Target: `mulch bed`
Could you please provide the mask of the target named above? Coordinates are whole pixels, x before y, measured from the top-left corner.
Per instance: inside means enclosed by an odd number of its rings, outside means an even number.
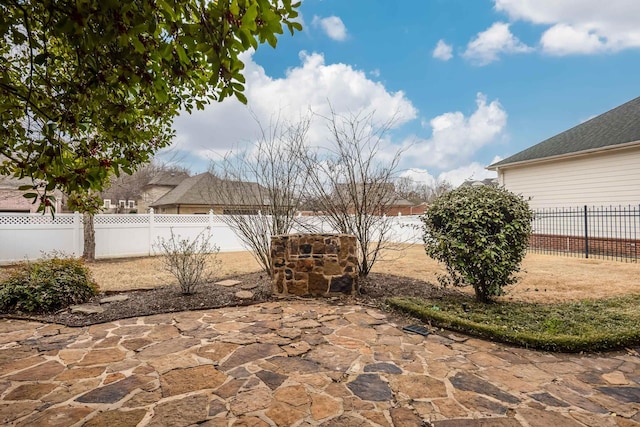
[[[227,287],[211,284],[205,284],[199,287],[196,293],[189,295],[182,295],[178,286],[167,286],[150,289],[119,292],[128,296],[127,300],[100,304],[105,312],[93,314],[71,313],[70,308],[53,314],[37,314],[33,315],[13,314],[6,315],[2,317],[26,319],[75,327],[85,326],[128,318],[181,311],[191,311],[236,306],[243,306],[282,299],[271,295],[271,279],[263,273],[251,273],[227,278],[237,280],[244,284],[257,285],[250,290],[254,295],[248,299],[237,298],[236,293],[241,290],[240,285]],[[385,299],[391,297],[408,296],[426,298],[441,298],[459,291],[440,288],[419,280],[398,276],[372,273],[360,286],[358,294],[354,296],[337,297],[326,299],[330,303],[339,304],[356,303],[385,309]],[[117,293],[102,293],[93,298],[86,304],[98,304],[100,299]]]

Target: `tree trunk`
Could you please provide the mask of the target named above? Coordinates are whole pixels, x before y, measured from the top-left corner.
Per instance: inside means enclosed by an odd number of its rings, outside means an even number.
[[[83,216],[84,243],[83,255],[83,259],[87,262],[91,262],[95,261],[95,238],[94,219],[94,215],[89,213],[84,213]]]

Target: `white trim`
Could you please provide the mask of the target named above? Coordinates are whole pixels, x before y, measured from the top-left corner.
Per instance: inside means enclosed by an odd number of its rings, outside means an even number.
[[[558,160],[584,156],[587,155],[602,152],[619,150],[623,150],[637,146],[640,146],[640,140],[609,146],[585,150],[557,155],[533,159],[514,162],[496,166],[488,165],[485,169],[493,171],[498,171],[499,169],[503,169],[532,164],[549,162]]]

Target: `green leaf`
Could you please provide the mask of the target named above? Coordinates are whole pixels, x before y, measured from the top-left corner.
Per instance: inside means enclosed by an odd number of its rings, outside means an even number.
[[[267,37],[267,41],[269,45],[273,48],[275,48],[277,44],[277,38],[272,34],[268,34]]]
[[[162,11],[171,21],[175,21],[176,20],[176,16],[174,10],[175,9],[164,0],[156,0],[157,3],[160,7]]]
[[[134,48],[138,53],[142,53],[145,51],[145,47],[144,46],[137,37],[132,37],[131,40],[131,42]]]
[[[46,53],[42,53],[37,55],[34,57],[34,63],[37,65],[43,65],[46,61],[48,56]]]
[[[235,95],[238,100],[242,103],[246,105],[248,102],[248,101],[245,95],[241,92],[235,92]]]
[[[190,62],[188,57],[183,47],[179,44],[176,45],[176,50],[178,54],[178,56],[180,60],[183,64],[187,64]]]

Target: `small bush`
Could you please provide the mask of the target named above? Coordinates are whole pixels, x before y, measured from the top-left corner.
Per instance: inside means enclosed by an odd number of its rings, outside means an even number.
[[[91,277],[91,273],[82,260],[58,254],[54,254],[36,262],[24,262],[17,266],[7,279],[0,284],[0,312],[11,312],[48,313],[76,304],[85,302],[98,292],[98,287]]]
[[[433,258],[444,263],[449,276],[441,278],[441,283],[460,286],[473,285],[477,301],[488,302],[495,296],[502,295],[504,286],[515,283],[517,279],[512,275],[519,271],[520,264],[525,255],[531,228],[532,212],[524,199],[504,189],[490,186],[470,186],[458,188],[438,198],[421,218],[424,224],[424,241],[427,254]]]
[[[159,238],[155,246],[162,257],[162,261],[164,269],[173,275],[177,280],[183,294],[191,294],[195,293],[197,288],[200,284],[211,280],[213,276],[213,271],[211,271],[210,258],[213,254],[213,265],[217,264],[216,256],[220,249],[215,245],[209,243],[211,238],[208,228],[196,236],[194,240],[182,239],[180,235],[175,235],[171,228],[171,237],[168,239]]]

